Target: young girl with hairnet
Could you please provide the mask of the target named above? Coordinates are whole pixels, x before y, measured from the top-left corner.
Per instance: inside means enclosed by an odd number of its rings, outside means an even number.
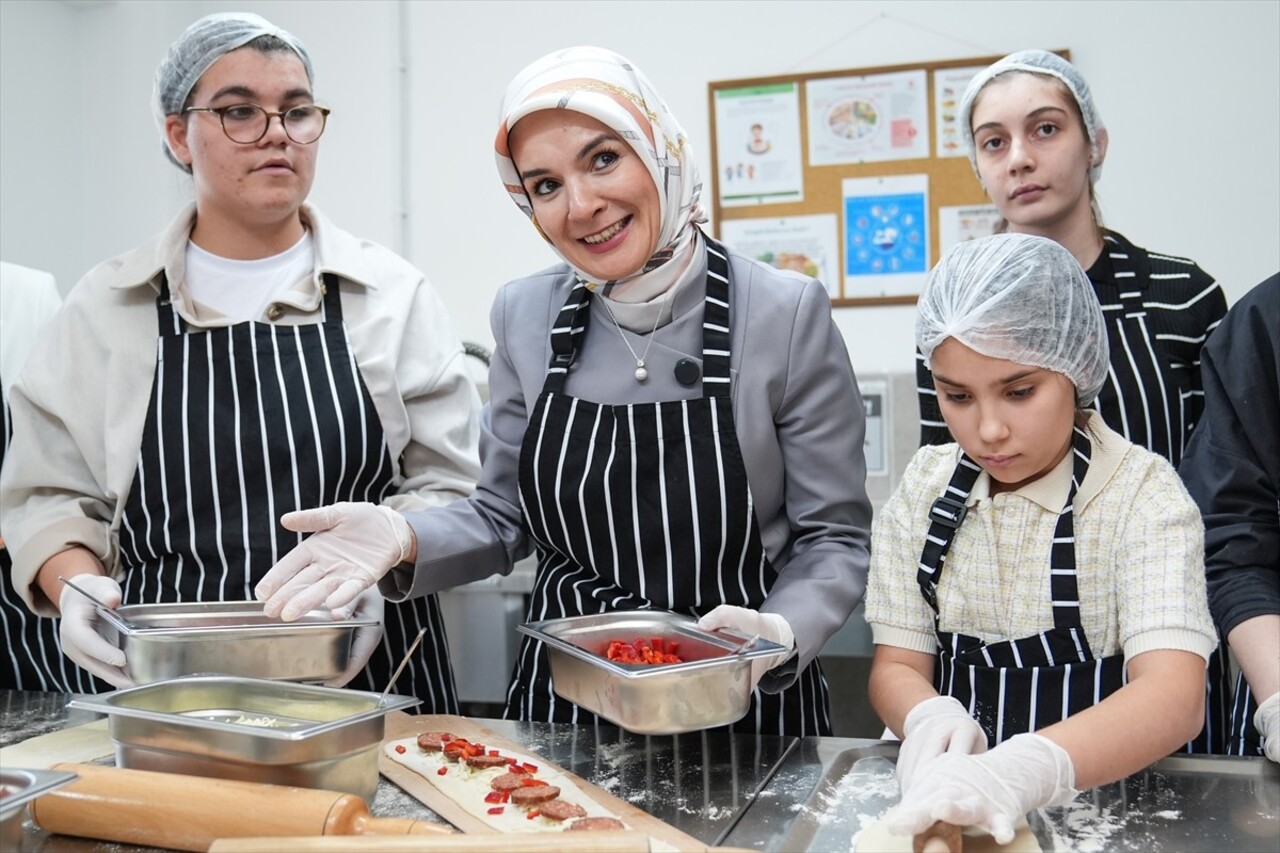
[[[735,729],[775,734],[830,735],[829,693],[817,656],[860,600],[865,581],[870,504],[864,487],[863,414],[853,370],[821,282],[737,256],[702,233],[701,183],[692,144],[652,84],[632,62],[606,49],[584,46],[555,51],[528,65],[507,87],[495,142],[498,171],[508,195],[564,262],[504,285],[490,313],[494,337],[481,483],[468,500],[405,515],[398,536],[366,524],[367,508],[351,504],[328,513],[327,529],[277,565],[258,587],[268,612],[292,618],[315,602],[337,603],[377,583],[392,600],[510,571],[513,561],[536,549],[539,560],[527,613],[530,621],[650,608],[699,617],[704,629],[730,628],[778,642],[789,653],[752,662],[750,709]],[[512,675],[505,713],[510,718],[589,724],[595,715],[555,694],[544,643],[526,638]]]
[[[918,307],[915,338],[932,374],[943,416],[957,443],[920,448],[875,523],[866,612],[876,646],[869,695],[882,720],[903,740],[897,769],[904,797],[889,826],[902,834],[919,833],[935,821],[979,826],[1007,844],[1017,819],[1032,808],[1065,803],[1081,790],[1125,777],[1169,753],[1196,732],[1202,723],[1205,662],[1218,643],[1205,598],[1203,530],[1198,511],[1167,461],[1118,435],[1090,406],[1106,378],[1105,321],[1088,279],[1071,254],[1054,240],[1010,233],[962,243],[944,257],[930,275]]]
[[[1140,248],[1120,233],[1103,227],[1094,195],[1110,140],[1091,90],[1078,68],[1055,53],[1026,49],[1006,56],[974,76],[961,99],[960,123],[969,159],[982,185],[1003,218],[1001,230],[1045,236],[1065,246],[1085,270],[1103,312],[1109,361],[1107,374],[1093,404],[1107,425],[1134,443],[1160,455],[1177,467],[1204,406],[1199,350],[1227,310],[1223,289],[1191,260]],[[1206,724],[1184,750],[1199,753],[1223,752],[1227,723],[1229,688],[1225,650],[1212,658],[1206,679]],[[926,362],[916,355],[923,445],[951,441]]]
[[[60,616],[59,647],[11,644],[12,651],[36,658],[51,687],[81,693],[130,684],[124,653],[98,636],[94,606],[59,579],[70,576],[109,604],[249,600],[255,584],[308,530],[295,511],[346,500],[368,501],[389,530],[392,511],[446,503],[470,493],[478,473],[479,400],[459,342],[431,285],[403,258],[339,229],[307,201],[328,111],[314,102],[312,60],[299,40],[254,14],[232,13],[201,17],[171,47],[156,73],[153,105],[167,157],[192,177],[195,201],[142,247],[96,266],[76,285],[13,389],[14,438],[0,493],[5,538],[14,555],[13,584],[33,611]],[[345,671],[331,682],[381,690],[420,628],[429,634],[396,685],[438,713],[458,712],[441,615],[432,596],[386,607],[374,590],[334,615],[363,617]]]

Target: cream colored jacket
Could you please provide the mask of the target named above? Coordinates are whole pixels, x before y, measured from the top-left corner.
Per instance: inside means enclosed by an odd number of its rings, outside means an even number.
[[[121,572],[117,533],[134,474],[154,377],[158,333],[156,304],[160,272],[166,272],[175,309],[193,327],[212,328],[235,322],[190,301],[183,287],[185,248],[194,219],[194,205],[181,212],[166,230],[137,249],[96,266],[76,285],[32,352],[11,394],[14,435],[0,481],[0,529],[14,560],[13,586],[36,613],[56,615],[49,602],[31,584],[44,561],[77,544],[95,552],[113,575]],[[459,341],[437,292],[417,269],[381,245],[358,239],[335,226],[315,208],[303,205],[302,215],[313,236],[316,258],[315,272],[267,310],[260,321],[299,326],[322,321],[320,275],[331,272],[339,276],[344,318],[352,350],[383,427],[391,459],[396,465],[395,493],[385,503],[401,511],[444,504],[470,494],[479,475],[478,450],[480,401]]]

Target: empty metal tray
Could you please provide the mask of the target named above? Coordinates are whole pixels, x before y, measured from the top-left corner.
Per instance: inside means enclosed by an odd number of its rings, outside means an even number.
[[[98,612],[108,625],[106,637],[126,653],[125,671],[135,683],[144,684],[192,674],[218,674],[289,681],[322,682],[343,673],[348,664],[354,629],[378,624],[372,619],[333,620],[327,610],[315,610],[291,623],[265,617],[262,601],[129,604],[114,611],[99,607]]]
[[[385,713],[419,704],[415,697],[389,696],[379,704],[380,694],[251,678],[223,676],[197,676],[170,680],[72,700],[70,706],[109,715],[109,733],[115,742],[117,764],[121,767],[351,792],[371,801],[377,787],[379,747],[385,732]]]

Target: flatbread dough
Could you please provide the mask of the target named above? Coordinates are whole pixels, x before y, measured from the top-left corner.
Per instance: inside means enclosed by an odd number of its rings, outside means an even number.
[[[507,833],[565,832],[576,819],[556,821],[540,816],[530,819],[525,808],[512,802],[495,803],[484,800],[493,790],[489,782],[508,772],[506,767],[472,768],[461,761],[455,763],[446,760],[442,752],[425,751],[418,747],[416,737],[387,742],[383,751],[390,758],[416,772],[456,803],[496,831]],[[500,755],[539,768],[532,776],[560,789],[558,799],[581,806],[586,812],[586,817],[618,817],[586,794],[564,775],[540,758],[502,749]],[[492,814],[490,809],[502,808],[498,814]],[[396,746],[404,746],[404,753],[397,751]]]
[[[108,720],[104,719],[44,734],[0,749],[0,767],[45,770],[59,763],[90,763],[101,758],[114,755],[115,749],[108,731]]]
[[[1007,845],[999,845],[991,835],[972,828],[966,829],[963,836],[963,853],[1042,853],[1043,849],[1031,828],[1024,824],[1017,829],[1014,839]],[[856,848],[857,853],[912,853],[912,837],[892,834],[888,830],[886,821],[882,818],[861,831],[857,837]]]

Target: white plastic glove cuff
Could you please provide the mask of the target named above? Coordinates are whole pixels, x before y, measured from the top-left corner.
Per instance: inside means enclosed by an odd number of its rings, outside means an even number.
[[[415,536],[413,529],[402,514],[386,506],[379,505],[375,508],[386,517],[400,548],[399,560],[397,564],[406,562],[411,552],[412,540]]]
[[[64,654],[77,665],[117,687],[129,687],[134,683],[123,671],[127,659],[123,651],[110,643],[98,633],[99,619],[95,603],[65,583],[59,598],[60,621],[59,626],[59,640]],[[77,576],[72,580],[80,587],[109,606],[116,606],[122,601],[122,592],[118,583],[110,577],[86,574]]]
[[[1263,747],[1266,758],[1273,762],[1280,763],[1280,692],[1277,692],[1261,703],[1255,713],[1253,720],[1255,728],[1263,739]]]

